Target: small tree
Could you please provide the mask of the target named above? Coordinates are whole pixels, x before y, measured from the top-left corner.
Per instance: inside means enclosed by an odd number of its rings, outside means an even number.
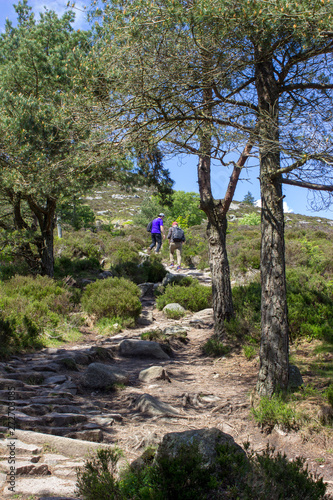
[[[242,202],[253,206],[255,202],[255,198],[253,197],[252,193],[248,191],[246,195],[244,197],[242,201]]]

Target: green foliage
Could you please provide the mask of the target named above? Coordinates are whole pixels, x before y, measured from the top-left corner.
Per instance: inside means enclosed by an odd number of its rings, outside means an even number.
[[[132,260],[124,261],[113,266],[111,268],[112,273],[116,276],[125,277],[133,281],[138,284],[142,283],[147,282],[157,283],[163,280],[163,279],[167,273],[161,261],[159,256],[152,255],[150,259],[140,263],[139,257],[137,256]]]
[[[271,398],[265,397],[261,398],[259,404],[256,408],[252,407],[252,413],[255,419],[262,428],[273,429],[274,425],[279,425],[288,430],[298,428],[298,421],[300,417],[297,413],[294,404],[286,402],[282,393],[276,393]]]
[[[78,492],[86,500],[117,500],[124,499],[123,494],[122,496],[119,483],[116,477],[116,466],[122,453],[116,449],[99,449],[95,457],[87,460],[83,470],[78,470],[77,477],[77,486]]]
[[[104,280],[99,280],[94,283],[88,284],[82,295],[81,303],[84,310],[90,314],[94,314],[99,319],[103,317],[112,318],[119,317],[126,321],[133,321],[141,314],[141,303],[139,299],[141,292],[139,288],[132,282],[123,278],[108,278]]]
[[[158,296],[156,302],[158,309],[163,309],[165,305],[172,303],[178,303],[185,308],[193,312],[196,312],[206,308],[211,307],[212,301],[212,292],[211,287],[207,287],[199,284],[198,280],[194,280],[189,286],[183,286],[181,284],[169,284],[162,295]]]
[[[331,285],[318,275],[310,273],[301,269],[293,269],[287,272],[287,293],[289,320],[291,337],[295,339],[299,337],[322,339],[333,342],[333,301]]]
[[[203,352],[208,356],[215,357],[219,357],[227,355],[230,351],[230,346],[225,345],[224,343],[219,340],[216,336],[213,336],[209,339],[208,339],[202,347]]]
[[[0,284],[0,306],[2,313],[2,338],[4,349],[11,351],[19,350],[31,347],[37,347],[42,345],[42,335],[48,329],[53,329],[63,324],[73,307],[72,298],[70,292],[58,285],[55,281],[48,277],[15,276],[7,281]]]
[[[96,457],[87,460],[83,469],[78,472],[77,491],[86,500],[183,500],[196,498],[200,499],[261,500],[269,498],[273,500],[319,500],[324,498],[326,487],[322,479],[311,474],[305,466],[305,459],[299,457],[291,462],[285,454],[277,453],[268,445],[264,453],[243,452],[227,442],[216,447],[216,459],[209,466],[200,452],[198,444],[195,440],[192,444],[185,444],[179,448],[176,454],[172,456],[160,452],[156,455],[153,449],[147,449],[139,460],[117,474],[117,463],[122,453],[117,450],[98,450]]]
[[[246,195],[244,197],[242,201],[242,202],[253,206],[255,201],[255,199],[250,191],[248,191]]]
[[[307,465],[305,466],[306,459],[301,457],[296,457],[295,460],[290,461],[285,453],[274,453],[274,448],[270,448],[268,443],[266,450],[261,455],[257,454],[252,460],[254,464],[253,480],[256,485],[256,489],[258,493],[257,498],[263,500],[270,497],[272,500],[285,499],[302,499],[317,500],[324,498],[326,487],[322,479],[317,477],[309,472]]]
[[[241,219],[238,220],[238,225],[243,225],[256,226],[260,224],[261,220],[260,214],[256,213],[245,214]]]
[[[67,200],[60,203],[57,212],[59,222],[71,225],[76,231],[82,228],[90,228],[94,226],[95,220],[95,216],[94,212],[88,205],[84,205],[81,199],[76,199],[75,197],[70,201]]]
[[[63,256],[55,259],[54,272],[56,278],[62,278],[68,276],[72,276],[76,277],[79,276],[84,275],[87,271],[95,273],[99,271],[100,267],[99,260],[95,257],[76,259],[71,259],[68,257]]]
[[[326,394],[328,401],[332,408],[333,408],[333,384],[330,384],[326,391]]]
[[[165,314],[168,319],[172,319],[176,320],[180,319],[186,315],[186,311],[176,310],[167,309],[165,312]]]

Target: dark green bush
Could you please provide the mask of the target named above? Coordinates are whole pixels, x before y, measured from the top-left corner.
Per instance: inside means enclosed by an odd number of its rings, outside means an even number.
[[[333,305],[332,288],[326,281],[317,274],[313,274],[301,269],[294,269],[287,272],[287,292],[290,332],[292,339],[301,337],[321,339],[332,342],[333,340]]]
[[[83,308],[87,313],[96,315],[97,319],[104,317],[110,318],[117,317],[127,320],[135,319],[141,314],[141,303],[139,299],[141,292],[138,286],[126,279],[122,278],[110,278],[103,280],[99,280],[94,283],[88,284],[82,295],[81,303]]]
[[[125,499],[121,492],[119,482],[116,478],[116,465],[121,455],[118,449],[99,449],[96,456],[86,461],[84,470],[78,470],[77,479],[77,487],[80,494],[86,500],[116,500]]]
[[[213,336],[205,342],[202,348],[203,353],[207,355],[207,356],[218,357],[227,355],[230,351],[230,347],[226,345],[222,342],[215,336]]]
[[[277,453],[268,446],[262,454],[241,451],[227,443],[216,446],[216,461],[209,466],[201,454],[197,442],[182,446],[175,457],[160,454],[154,459],[154,450],[147,450],[139,461],[121,472],[118,480],[115,468],[121,452],[114,450],[98,450],[96,458],[87,460],[83,469],[78,472],[77,491],[86,500],[191,500],[195,498],[199,500],[209,499],[226,500],[314,500],[325,499],[326,486],[322,480],[312,475],[304,465],[306,459],[298,458],[290,462],[285,454]]]
[[[25,316],[35,323],[38,329],[42,329],[48,326],[56,326],[63,320],[63,316],[68,315],[72,310],[73,305],[70,292],[56,283],[53,279],[46,276],[39,276],[35,277],[27,276],[16,276],[5,282],[1,283],[0,288],[0,307],[5,318],[15,318],[17,325],[21,322]]]
[[[180,284],[169,284],[162,295],[158,296],[156,302],[158,309],[163,309],[165,305],[172,303],[178,303],[190,311],[195,312],[211,307],[212,303],[212,292],[211,287],[200,285],[196,280],[189,286],[183,286]]]
[[[158,257],[152,256],[150,259],[140,263],[138,259],[130,261],[125,261],[116,265],[111,267],[111,271],[115,276],[128,278],[138,284],[146,282],[150,282],[155,283],[162,281],[165,276],[167,272],[164,267],[162,263]]]
[[[332,408],[333,408],[333,384],[330,384],[330,385],[327,389],[326,393],[328,401]]]
[[[79,276],[85,272],[85,271],[89,271],[95,273],[99,271],[100,267],[99,260],[95,257],[86,258],[82,259],[71,259],[67,257],[61,257],[55,259],[54,272],[56,278],[62,278],[66,276]]]
[[[73,308],[72,298],[70,292],[64,288],[58,285],[55,281],[48,277],[16,276],[5,282],[1,283],[0,288],[0,306],[2,314],[1,332],[2,356],[6,352],[13,352],[28,348],[39,347],[42,345],[42,336],[46,329],[53,329],[64,323],[67,317]]]

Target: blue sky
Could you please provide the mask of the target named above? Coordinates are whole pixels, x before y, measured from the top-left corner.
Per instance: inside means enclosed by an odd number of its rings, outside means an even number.
[[[175,182],[174,188],[178,190],[198,192],[197,173],[197,165],[198,161],[195,156],[188,155],[170,159],[164,162]],[[333,206],[328,210],[316,212],[311,211],[308,202],[308,190],[289,186],[283,186],[284,199],[286,212],[290,211],[296,213],[320,218],[321,217],[333,220]],[[247,168],[249,169],[244,168],[234,196],[234,201],[242,201],[245,195],[250,192],[256,200],[260,200],[260,188],[258,178],[258,167]],[[213,194],[215,198],[223,198],[228,183],[231,170],[216,163],[212,168],[212,182]],[[36,17],[38,20],[38,13],[43,12],[45,7],[50,10],[54,10],[58,15],[62,15],[66,11],[68,0],[29,0],[28,4],[32,7]],[[16,18],[16,14],[13,5],[18,3],[18,0],[11,2],[11,0],[0,0],[0,32],[4,32],[5,21],[7,17],[14,22]],[[75,2],[76,20],[74,26],[76,29],[81,28],[88,28],[86,21],[86,11],[83,6],[87,7],[91,4],[89,0],[79,0]]]

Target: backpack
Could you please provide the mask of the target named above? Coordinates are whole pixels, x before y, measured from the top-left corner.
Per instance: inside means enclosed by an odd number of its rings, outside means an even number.
[[[147,226],[147,232],[151,232],[152,228],[152,221],[150,221]]]
[[[172,235],[172,240],[175,242],[179,242],[183,241],[184,236],[184,232],[181,228],[177,227],[176,226],[173,230]]]

